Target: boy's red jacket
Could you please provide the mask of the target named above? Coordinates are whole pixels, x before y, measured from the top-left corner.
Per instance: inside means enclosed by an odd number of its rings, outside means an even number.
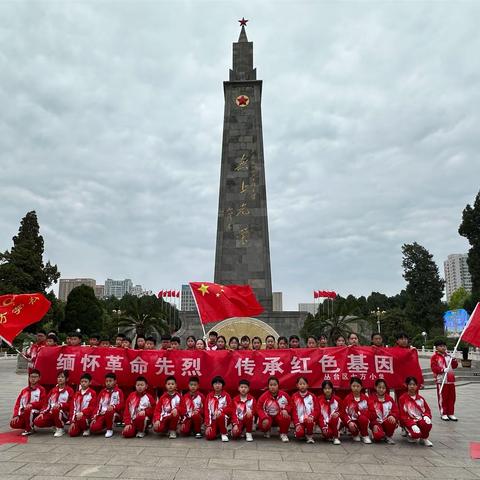
[[[161,421],[165,418],[171,415],[172,410],[177,409],[179,417],[181,413],[179,409],[180,406],[181,396],[177,391],[172,395],[166,392],[158,399],[155,409],[153,417],[153,422]]]
[[[32,409],[36,410],[40,410],[44,407],[46,399],[46,392],[43,386],[37,384],[34,388],[28,386],[22,389],[16,400],[14,408],[13,416],[15,417],[20,415],[28,404],[32,404]]]
[[[246,414],[250,412],[253,417],[256,412],[256,402],[255,398],[251,395],[247,394],[246,400],[242,400],[240,394],[233,398],[232,405],[232,423],[236,424],[244,420]]]
[[[445,369],[446,370],[451,357],[449,354],[442,354],[437,352],[432,355],[431,360],[431,368],[435,378],[437,384],[441,385],[444,377],[446,375],[445,384],[455,384],[455,374],[453,370],[458,367],[458,361],[454,358],[452,359],[450,367],[445,373]]]
[[[390,395],[386,393],[384,397],[384,401],[381,401],[376,393],[372,393],[369,397],[368,401],[369,409],[370,421],[372,425],[380,425],[390,416],[394,417],[398,422],[399,418],[399,410],[397,404]]]
[[[432,418],[430,407],[424,398],[417,393],[413,398],[407,392],[400,397],[399,402],[400,418],[401,424],[408,428],[412,427],[415,423],[425,417]]]
[[[281,390],[279,390],[276,396],[273,396],[271,392],[267,390],[259,398],[257,402],[257,414],[260,419],[264,419],[270,416],[274,417],[280,413],[280,411],[285,410],[290,416],[292,409],[291,400],[287,393]]]
[[[342,421],[346,426],[349,422],[358,420],[360,415],[364,415],[369,419],[368,397],[363,393],[360,394],[360,400],[356,401],[353,395],[353,393],[349,393],[344,399],[342,403]]]
[[[124,411],[123,420],[126,425],[130,425],[137,416],[140,411],[145,411],[145,416],[151,418],[153,414],[155,405],[155,401],[153,397],[150,393],[145,392],[140,394],[136,391],[130,393],[125,403],[125,407]]]
[[[70,420],[72,421],[77,413],[83,413],[84,416],[89,419],[92,417],[94,412],[96,399],[96,392],[92,388],[88,388],[84,391],[80,388],[74,395],[72,403],[72,407],[71,411]]]
[[[183,395],[180,402],[179,408],[179,412],[181,416],[187,418],[191,418],[194,414],[196,412],[203,416],[204,412],[205,396],[201,393],[197,391],[193,396],[188,392]]]
[[[110,389],[105,388],[98,394],[95,407],[95,415],[104,415],[106,412],[108,407],[111,406],[114,408],[114,412],[120,414],[123,408],[124,404],[124,395],[122,390],[117,386]]]
[[[318,407],[317,398],[313,394],[308,391],[303,394],[298,391],[293,394],[291,398],[293,423],[296,425],[304,423],[308,417],[312,417],[315,422],[318,416]]]
[[[221,412],[227,416],[231,416],[232,412],[232,399],[228,393],[224,392],[217,396],[214,392],[210,392],[207,396],[205,400],[205,405],[204,422],[206,426],[212,425],[213,419],[213,415],[217,410]]]
[[[341,401],[337,396],[332,394],[329,400],[323,394],[318,397],[319,414],[318,415],[318,422],[321,429],[328,428],[328,425],[333,415],[340,417],[341,415],[341,410],[342,406]]]
[[[74,393],[72,388],[68,386],[68,385],[62,388],[60,388],[57,384],[50,392],[47,399],[47,403],[45,407],[42,411],[45,412],[49,412],[55,404],[59,404],[62,411],[70,411],[73,399]]]

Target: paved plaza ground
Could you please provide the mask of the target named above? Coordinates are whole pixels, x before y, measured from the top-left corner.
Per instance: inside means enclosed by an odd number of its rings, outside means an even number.
[[[461,418],[458,423],[439,421],[434,389],[423,392],[435,411],[434,425],[431,436],[434,448],[408,444],[397,432],[395,437],[397,445],[365,445],[346,440],[339,447],[319,440],[314,446],[293,440],[288,444],[282,444],[277,438],[265,439],[259,434],[255,434],[255,442],[235,441],[224,443],[191,438],[171,440],[150,435],[142,439],[123,439],[118,433],[112,438],[96,437],[72,439],[66,436],[57,439],[47,432],[31,435],[27,444],[12,444],[0,445],[0,480],[41,480],[80,477],[86,478],[157,479],[264,480],[363,479],[384,477],[388,479],[480,479],[480,460],[471,460],[469,456],[469,442],[480,441],[479,399],[480,395],[480,384],[471,384],[458,388],[457,414]],[[0,364],[0,432],[7,431],[13,404],[17,393],[26,380],[25,375],[15,375],[15,361],[1,359]]]

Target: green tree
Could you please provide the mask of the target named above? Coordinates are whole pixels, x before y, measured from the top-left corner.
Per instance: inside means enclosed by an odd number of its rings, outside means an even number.
[[[53,330],[59,332],[61,326],[64,320],[65,312],[65,303],[58,299],[56,297],[53,291],[50,291],[46,296],[51,303],[51,307],[47,313],[43,318],[40,324],[41,328],[48,330]]]
[[[444,281],[440,278],[438,268],[433,260],[433,256],[422,246],[416,242],[412,244],[405,244],[402,246],[403,260],[402,264],[404,271],[403,276],[407,283],[406,291],[407,299],[405,311],[408,318],[415,327],[423,328],[430,333],[431,329],[435,327],[441,327],[443,324],[442,316],[444,309],[442,302]]]
[[[57,281],[60,276],[56,265],[51,265],[49,260],[45,265],[43,261],[44,247],[44,241],[39,232],[39,226],[35,210],[26,214],[22,221],[17,235],[13,237],[13,246],[11,250],[0,254],[0,294],[17,293],[36,293],[34,292],[46,293],[47,288]]]
[[[460,287],[453,292],[450,298],[448,305],[449,310],[462,309],[469,298],[470,297],[470,293],[466,291],[465,287]]]
[[[68,296],[65,308],[65,316],[64,320],[61,324],[61,331],[68,332],[80,329],[83,334],[89,334],[102,331],[104,315],[104,311],[100,302],[95,296],[94,289],[86,285],[81,285],[73,289]]]
[[[459,234],[464,237],[467,238],[471,246],[468,253],[467,263],[472,280],[472,297],[473,303],[480,301],[480,191],[476,197],[473,207],[469,204],[464,208],[462,216],[462,222],[459,228]]]

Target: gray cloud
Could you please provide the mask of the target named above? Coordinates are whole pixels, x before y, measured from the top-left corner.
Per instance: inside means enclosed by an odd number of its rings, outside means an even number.
[[[150,289],[173,288],[190,280],[212,280],[213,271],[223,113],[222,81],[227,79],[231,61],[231,44],[238,36],[237,17],[251,18],[247,31],[254,45],[258,77],[264,80],[263,119],[274,290],[283,290],[287,307],[295,308],[298,301],[308,301],[313,288],[335,289],[342,293],[367,294],[374,289],[392,294],[403,288],[400,246],[415,239],[431,250],[439,264],[449,253],[465,251],[468,245],[457,233],[462,208],[479,191],[480,42],[476,22],[480,8],[475,2],[442,3],[202,2],[29,2],[0,4],[0,173],[0,249],[9,248],[20,218],[31,208],[38,212],[48,258],[58,264],[63,276],[92,276],[99,280],[128,277]]]

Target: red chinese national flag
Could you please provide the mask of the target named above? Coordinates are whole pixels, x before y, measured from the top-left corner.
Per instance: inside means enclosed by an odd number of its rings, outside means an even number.
[[[207,282],[190,282],[190,286],[195,299],[200,319],[203,324],[218,321],[233,317],[248,317],[258,315],[264,311],[263,307],[259,304],[252,289],[249,285],[230,285],[226,286]]]
[[[462,336],[462,340],[467,342],[477,347],[480,347],[480,303],[477,304],[472,314],[464,331]]]
[[[11,294],[0,296],[0,337],[11,345],[14,339],[25,327],[36,322],[40,321],[50,308],[50,301],[38,292],[33,294]]]

